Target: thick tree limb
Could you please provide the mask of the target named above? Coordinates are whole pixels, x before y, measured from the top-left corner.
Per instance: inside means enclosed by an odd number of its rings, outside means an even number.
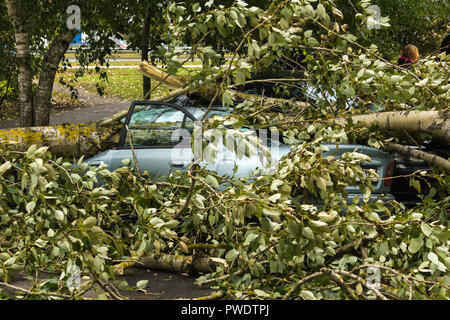
[[[424,160],[432,166],[435,166],[443,168],[449,172],[450,172],[450,161],[447,160],[439,156],[432,154],[424,152],[420,150],[411,149],[411,148],[394,143],[388,142],[384,143],[384,148],[389,151],[394,151],[413,158]]]
[[[170,89],[179,89],[185,86],[184,82],[176,77],[167,73],[164,71],[154,66],[150,65],[146,60],[140,63],[138,71],[144,76],[157,81],[162,81]]]
[[[123,262],[115,266],[115,270],[116,274],[123,274],[123,270],[133,266],[141,268],[156,269],[172,272],[187,273],[193,274],[200,273],[209,273],[214,270],[218,266],[229,267],[224,259],[210,257],[203,255],[186,256],[180,255],[158,254],[160,255],[150,254],[146,256],[140,256],[137,252],[133,252],[133,255],[129,261]]]
[[[335,123],[344,124],[350,119],[357,125],[368,127],[377,126],[381,129],[403,132],[424,132],[429,133],[436,137],[440,138],[450,144],[450,112],[434,111],[402,111],[400,112],[384,112],[346,117],[334,119]]]

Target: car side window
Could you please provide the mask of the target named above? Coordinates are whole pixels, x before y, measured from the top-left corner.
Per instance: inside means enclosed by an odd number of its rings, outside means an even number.
[[[200,121],[204,115],[204,114],[208,108],[190,107],[185,107],[185,109],[193,115],[197,120],[198,121]],[[221,110],[213,109],[208,112],[206,119],[212,118],[214,116],[225,116],[229,114],[230,112],[225,110]],[[194,123],[192,119],[187,118],[184,126],[192,135],[194,128]]]
[[[126,133],[124,143],[124,147],[130,147],[130,136],[134,148],[135,147],[151,147],[155,146],[168,147],[172,147],[179,143],[179,136],[177,139],[176,132],[182,127],[185,116],[184,112],[178,109],[168,105],[153,105],[136,105],[130,118],[128,125],[128,130]]]

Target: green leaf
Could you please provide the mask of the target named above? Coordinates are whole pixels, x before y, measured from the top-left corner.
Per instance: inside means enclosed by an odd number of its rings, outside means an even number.
[[[414,179],[410,179],[409,185],[415,188],[419,193],[421,192],[421,188],[420,183],[419,181]]]
[[[223,94],[222,95],[222,102],[225,106],[229,106],[233,105],[233,96],[231,92],[229,90],[225,90]]]
[[[87,218],[83,221],[83,226],[87,227],[88,228],[92,227],[92,226],[96,225],[97,221],[98,220],[94,217],[91,216]]]
[[[327,223],[326,223],[322,221],[311,221],[310,224],[311,228],[316,231],[321,232],[330,232],[330,230]]]
[[[362,294],[363,292],[363,288],[361,284],[362,283],[358,283],[356,286],[356,293],[358,296]]]
[[[55,218],[59,221],[63,221],[65,217],[64,213],[60,210],[56,210],[55,213]]]
[[[252,232],[250,232],[245,239],[244,244],[244,246],[248,246],[252,241],[258,238],[258,234],[256,234]]]
[[[411,241],[410,245],[408,246],[408,250],[413,254],[417,252],[422,248],[424,243],[422,238],[413,238]]]
[[[421,222],[421,229],[423,232],[425,236],[429,237],[432,233],[432,229],[429,225],[424,222]]]
[[[0,166],[0,176],[4,174],[7,170],[9,170],[12,166],[10,161],[8,161],[6,162],[1,165]]]
[[[200,209],[204,209],[205,208],[202,197],[201,196],[197,194],[198,195],[195,195],[192,199],[193,204],[198,208]]]
[[[101,273],[104,269],[104,260],[98,256],[97,255],[94,259],[93,263],[94,265],[94,269],[97,274],[101,274]]]
[[[148,280],[141,280],[139,281],[138,281],[136,285],[139,289],[143,289],[143,291],[146,287],[148,282]]]
[[[316,298],[312,292],[308,290],[302,290],[301,293],[301,297],[305,300],[316,300]]]
[[[270,295],[264,291],[259,289],[255,289],[254,291],[257,296],[264,297],[270,297]]]
[[[237,250],[233,248],[234,249],[229,250],[225,256],[225,259],[230,262],[234,260],[238,255],[239,257],[239,251],[237,251]]]
[[[433,252],[429,252],[428,255],[428,257],[429,261],[430,261],[436,265],[440,264],[439,263],[439,259],[437,255]]]
[[[280,215],[281,213],[277,210],[272,208],[263,208],[263,213],[268,216],[275,217],[281,216]]]
[[[309,239],[314,239],[314,234],[311,228],[307,227],[304,227],[302,230],[302,235]]]
[[[34,209],[36,205],[37,204],[33,201],[30,201],[26,206],[26,211],[29,213],[31,213]]]
[[[320,177],[316,180],[317,185],[322,191],[326,192],[327,188],[326,180],[324,178]]]
[[[213,187],[214,188],[218,189],[219,187],[218,181],[217,180],[214,176],[210,175],[207,175],[205,179],[207,183]]]
[[[50,237],[50,238],[54,236],[55,234],[54,230],[50,228],[47,232],[47,236]]]

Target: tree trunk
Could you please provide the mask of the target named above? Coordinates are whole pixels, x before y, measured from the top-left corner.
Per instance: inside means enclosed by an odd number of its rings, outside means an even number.
[[[69,31],[57,37],[50,45],[44,57],[42,68],[40,74],[38,88],[35,100],[34,118],[36,126],[44,126],[49,124],[52,92],[56,73],[60,62],[68,48],[72,40],[75,35],[75,31]]]
[[[144,18],[143,31],[143,35],[141,53],[141,61],[148,61],[149,53],[150,30],[150,26],[151,20],[149,9],[147,11]],[[151,83],[151,79],[147,77],[143,76],[143,99],[145,100],[150,99]]]
[[[29,127],[34,125],[33,110],[32,85],[32,76],[30,64],[30,36],[25,15],[25,10],[23,9],[19,0],[5,0],[5,4],[7,9],[8,15],[14,27],[14,31],[16,44],[16,57],[19,70],[18,77],[19,99],[21,106],[20,115],[21,113],[20,125],[23,127]]]
[[[403,111],[399,112],[383,112],[361,115],[357,115],[344,118],[334,119],[338,123],[343,124],[350,118],[356,125],[367,126],[365,127],[377,126],[381,129],[386,130],[391,130],[402,133],[405,132],[426,132],[447,143],[450,143],[450,113],[441,111]]]
[[[393,151],[413,158],[424,160],[430,164],[430,166],[437,166],[443,168],[450,173],[450,161],[447,160],[439,156],[421,151],[422,150],[416,150],[408,147],[386,141],[384,149],[389,151]]]
[[[101,126],[95,122],[83,124],[71,124],[36,127],[16,128],[12,129],[0,130],[0,145],[13,150],[26,151],[31,145],[48,146],[50,151],[55,155],[71,157],[72,156],[78,157],[82,155],[90,156],[107,149],[111,148],[119,141],[119,137],[122,127],[122,123],[108,126]]]

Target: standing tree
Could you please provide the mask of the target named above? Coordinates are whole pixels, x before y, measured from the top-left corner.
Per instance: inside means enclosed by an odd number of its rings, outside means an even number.
[[[139,51],[141,56],[141,61],[148,61],[154,65],[158,60],[163,62],[164,56],[163,45],[167,43],[167,31],[166,10],[168,5],[167,1],[132,0],[127,2],[127,6],[125,10],[126,18],[122,21],[117,21],[112,25],[116,30],[120,30],[126,39],[128,44],[128,48],[134,50]],[[143,98],[146,99],[150,97],[151,85],[151,80],[143,75]]]
[[[21,126],[40,126],[49,124],[50,104],[55,77],[58,67],[78,30],[67,22],[71,19],[78,19],[81,24],[81,28],[89,37],[89,48],[79,48],[77,52],[80,64],[84,66],[94,61],[98,61],[102,65],[106,63],[105,57],[110,53],[115,44],[110,38],[115,34],[111,27],[111,21],[123,19],[119,16],[124,10],[126,1],[116,1],[115,8],[111,8],[108,1],[103,0],[93,1],[84,1],[80,3],[80,16],[74,16],[67,12],[68,7],[73,5],[73,1],[61,0],[50,1],[12,0],[5,0],[4,4],[15,36],[16,62],[18,69],[18,85],[21,108]],[[31,88],[34,78],[38,79],[36,91]]]

